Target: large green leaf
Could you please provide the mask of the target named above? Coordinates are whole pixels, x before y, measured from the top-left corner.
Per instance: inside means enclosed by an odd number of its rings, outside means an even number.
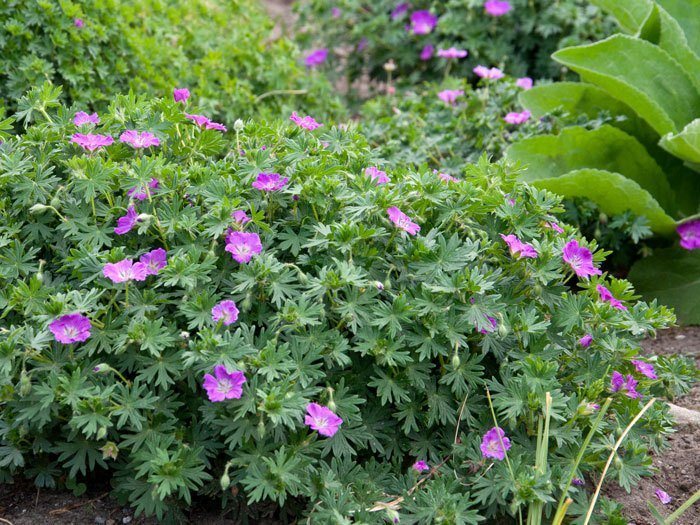
[[[694,165],[697,171],[700,164],[700,119],[696,119],[685,127],[679,134],[668,134],[661,139],[660,145],[669,152],[687,162],[691,165]]]
[[[579,73],[584,80],[596,84],[613,97],[626,103],[661,135],[671,132],[676,132],[694,119],[696,110],[700,105],[700,96],[691,79],[671,56],[659,47],[643,40],[625,35],[617,35],[593,44],[567,48],[557,51],[553,56],[556,60]]]
[[[671,213],[675,213],[676,207],[673,192],[662,170],[637,140],[618,129],[606,125],[592,131],[582,127],[572,127],[564,129],[559,135],[545,135],[528,138],[510,146],[506,152],[506,157],[511,160],[521,162],[529,167],[522,177],[529,182],[561,176],[575,170],[590,168],[618,173],[635,182],[650,194],[666,209]]]
[[[631,34],[636,34],[646,19],[653,5],[652,0],[590,0],[592,4],[596,5],[616,18],[617,22],[624,31]]]
[[[651,229],[658,234],[667,235],[673,232],[676,224],[674,220],[666,214],[657,201],[645,190],[635,182],[618,173],[594,169],[583,169],[568,173],[559,177],[542,179],[533,182],[534,186],[545,189],[569,198],[580,197],[585,197],[597,203],[602,211],[609,214],[618,214],[629,210],[639,216],[645,216],[649,221]]]
[[[682,27],[690,47],[696,55],[700,56],[700,0],[656,0],[658,4],[666,10],[678,23]]]
[[[647,299],[652,299],[656,298],[662,303],[673,307],[678,318],[683,324],[700,324],[700,250],[690,251],[677,247],[670,249],[657,251],[653,256],[639,261],[634,265],[629,275],[629,279],[635,284],[635,289]]]

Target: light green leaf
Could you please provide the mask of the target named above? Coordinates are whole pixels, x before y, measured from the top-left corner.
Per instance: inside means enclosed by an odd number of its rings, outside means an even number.
[[[690,47],[696,55],[700,56],[700,0],[657,0],[655,1],[674,18],[682,28],[684,32]]]
[[[590,0],[592,4],[596,5],[616,18],[617,22],[624,31],[631,34],[637,33],[647,17],[653,5],[652,0]]]
[[[691,164],[696,164],[695,169],[700,171],[700,118],[690,123],[679,134],[668,134],[661,139],[660,145],[669,152],[678,157]]]
[[[677,247],[658,251],[652,256],[638,261],[633,267],[628,277],[635,285],[636,290],[646,298],[650,299],[657,298],[659,302],[673,307],[680,322],[686,324],[700,324],[700,250],[689,251]]]
[[[554,59],[579,73],[583,79],[600,87],[613,97],[628,104],[661,135],[671,132],[676,132],[694,119],[696,110],[700,105],[700,95],[683,69],[671,56],[659,47],[640,39],[624,35],[616,35],[594,44],[565,48],[553,54]]]

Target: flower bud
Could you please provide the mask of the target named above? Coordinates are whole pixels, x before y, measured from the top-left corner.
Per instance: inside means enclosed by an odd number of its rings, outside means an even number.
[[[47,210],[51,208],[50,207],[42,204],[35,204],[29,208],[29,212],[33,214],[42,213]]]
[[[239,132],[243,130],[244,128],[244,122],[240,119],[236,119],[236,120],[234,123],[233,127],[236,132]]]
[[[263,421],[261,419],[257,427],[258,434],[261,440],[265,435],[265,425]]]
[[[459,368],[460,364],[461,366],[461,361],[458,352],[455,352],[452,357],[452,367],[455,369]]]
[[[375,281],[374,284],[375,287],[379,290],[384,290],[384,285],[383,283],[379,281]]]
[[[386,62],[383,66],[384,70],[388,72],[392,72],[396,70],[396,65],[392,58],[390,60]]]
[[[107,429],[105,426],[101,426],[103,427],[100,427],[97,433],[96,438],[98,440],[102,440],[107,434]]]
[[[598,219],[601,224],[607,224],[608,222],[608,217],[605,213],[601,212],[599,215],[599,219]]]
[[[119,447],[113,442],[109,441],[100,449],[103,454],[103,459],[112,458],[110,459],[116,460],[119,452]]]
[[[225,472],[223,474],[220,479],[220,483],[222,490],[225,490],[229,488],[231,482],[230,478],[228,474],[228,467]]]
[[[498,333],[501,338],[504,338],[508,335],[510,331],[509,329],[504,322],[500,322],[498,326]]]
[[[109,371],[110,370],[110,366],[108,364],[104,363],[100,363],[93,368],[93,372],[96,373],[105,373]]]
[[[25,396],[29,394],[32,386],[30,378],[26,371],[27,370],[22,370],[20,377],[20,386],[19,391],[21,396]]]

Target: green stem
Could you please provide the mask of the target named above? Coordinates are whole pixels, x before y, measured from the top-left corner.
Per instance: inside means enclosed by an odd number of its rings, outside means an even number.
[[[125,283],[125,307],[128,308],[129,308],[129,285],[128,281],[126,282]]]
[[[700,490],[698,490],[686,501],[677,509],[672,514],[668,516],[664,522],[664,525],[670,525],[695,503],[700,499]]]

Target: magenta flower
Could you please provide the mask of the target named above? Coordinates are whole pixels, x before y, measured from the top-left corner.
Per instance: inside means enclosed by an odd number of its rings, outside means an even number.
[[[392,11],[390,15],[391,19],[394,20],[396,19],[405,13],[406,13],[409,8],[409,3],[405,2],[400,2],[402,3],[397,4],[395,8]]]
[[[572,480],[572,484],[576,486],[584,486],[585,484],[584,480],[580,478],[573,478]]]
[[[147,198],[149,193],[145,187],[141,186],[137,186],[132,188],[127,191],[127,196],[142,201]],[[151,189],[158,189],[159,185],[159,181],[155,178],[151,178],[147,185]]]
[[[639,360],[633,360],[630,362],[634,365],[637,372],[651,379],[659,379],[652,364]]]
[[[207,117],[202,115],[190,114],[185,113],[185,117],[190,120],[192,120],[195,124],[201,128],[226,132],[227,128],[223,125],[212,121]]]
[[[587,334],[583,336],[583,337],[579,339],[579,343],[582,347],[587,348],[591,345],[593,339],[592,335],[588,334]]]
[[[421,472],[428,471],[429,470],[429,466],[426,461],[421,460],[417,460],[412,466],[412,467],[415,471],[419,473]]]
[[[433,45],[427,44],[429,45],[425,45],[421,51],[420,56],[420,60],[424,61],[428,61],[429,60],[433,57],[434,53],[434,49],[435,49]]]
[[[465,58],[469,53],[465,50],[458,49],[454,47],[450,47],[449,49],[438,49],[437,56],[442,58],[453,59]]]
[[[173,98],[176,103],[180,102],[184,103],[188,100],[191,95],[189,89],[185,88],[177,88],[173,90]]]
[[[103,275],[109,279],[114,283],[118,283],[127,282],[133,280],[140,281],[144,281],[148,274],[147,266],[141,262],[134,263],[131,259],[124,259],[116,263],[108,263],[103,266]]]
[[[85,150],[92,152],[102,147],[111,145],[114,141],[113,137],[107,135],[74,133],[71,137],[71,142],[75,143],[82,147]]]
[[[254,255],[261,253],[262,249],[262,245],[259,237],[257,233],[250,233],[233,231],[228,235],[225,250],[231,253],[233,259],[242,264],[247,263],[252,259]]]
[[[133,148],[138,149],[146,148],[160,145],[160,141],[156,136],[149,132],[139,132],[135,130],[126,130],[119,137],[120,142],[131,145]]]
[[[677,232],[681,238],[680,245],[683,249],[690,250],[700,249],[700,220],[693,220],[679,225],[677,228]]]
[[[162,248],[158,248],[144,254],[139,258],[139,262],[146,266],[146,275],[157,275],[161,269],[163,269],[167,264],[167,252]]]
[[[312,131],[323,125],[320,123],[316,122],[314,118],[310,116],[299,117],[297,113],[293,112],[290,119],[300,127],[309,131]]]
[[[668,493],[667,493],[661,489],[656,489],[655,492],[656,497],[658,498],[663,505],[665,505],[669,504],[672,500]]]
[[[636,391],[637,382],[632,375],[623,376],[622,374],[614,370],[611,377],[611,391],[624,393],[628,397],[635,399],[642,396]]]
[[[506,14],[512,10],[512,6],[508,1],[502,0],[487,0],[484,4],[484,8],[486,13],[491,16],[496,17],[502,16]]]
[[[237,210],[233,212],[232,212],[231,216],[233,220],[237,223],[241,225],[251,221],[250,217],[247,215],[245,211],[241,210]]]
[[[335,435],[343,421],[343,420],[327,407],[314,403],[308,403],[306,411],[305,424],[322,435],[328,437]]]
[[[518,125],[525,123],[530,118],[531,114],[527,109],[521,112],[508,112],[504,118],[504,121],[509,124]]]
[[[365,173],[367,175],[373,180],[376,181],[376,185],[381,185],[390,182],[390,178],[387,176],[386,172],[380,170],[376,167],[373,166],[366,168]]]
[[[252,187],[259,190],[268,192],[279,191],[289,182],[289,178],[285,177],[283,178],[277,173],[259,173],[256,179],[252,184]]]
[[[478,331],[482,334],[486,334],[494,332],[497,328],[498,327],[498,323],[496,319],[490,316],[487,316],[487,319],[491,325],[490,328],[483,328]]]
[[[96,113],[89,114],[83,111],[80,111],[75,114],[73,121],[74,125],[81,126],[90,123],[95,124],[99,124],[100,120],[98,114]]]
[[[214,376],[207,374],[204,375],[203,387],[207,392],[209,400],[213,402],[220,402],[229,399],[239,399],[242,395],[242,385],[246,382],[246,378],[243,372],[235,370],[230,373],[224,365],[216,365],[214,368]]]
[[[438,173],[438,177],[444,182],[446,183],[455,182],[461,181],[457,178],[445,173]]]
[[[339,18],[342,14],[342,13],[341,9],[337,7],[333,7],[331,10],[331,16],[334,18]]]
[[[622,302],[615,298],[609,290],[605,286],[598,284],[596,288],[600,295],[600,298],[602,301],[610,303],[615,309],[626,311],[627,307],[622,304]]]
[[[91,323],[89,318],[78,313],[74,313],[61,316],[50,323],[49,328],[58,342],[65,344],[69,344],[77,342],[84,342],[91,336]]]
[[[481,445],[480,446],[482,454],[484,458],[491,458],[501,460],[505,458],[506,453],[511,447],[510,439],[505,436],[505,432],[500,427],[493,427],[483,436]]]
[[[518,255],[518,258],[537,258],[538,254],[534,247],[530,244],[524,243],[514,235],[505,235],[501,234],[502,238],[508,246],[512,256]]]
[[[555,222],[547,222],[544,227],[552,229],[558,233],[564,233],[564,230]]]
[[[322,48],[313,50],[306,56],[304,61],[307,68],[314,68],[319,66],[323,64],[326,60],[328,56],[328,49]]]
[[[449,105],[455,104],[457,98],[464,95],[464,90],[443,90],[436,95],[444,102]]]
[[[368,40],[365,36],[358,42],[357,47],[357,51],[360,52],[364,51],[367,47],[368,45]]]
[[[564,247],[562,253],[563,260],[573,269],[577,276],[582,277],[588,277],[594,275],[600,275],[603,273],[593,265],[593,259],[591,251],[587,248],[581,245],[575,240],[570,240]]]
[[[234,323],[238,318],[239,311],[234,301],[230,300],[225,300],[220,302],[212,308],[211,312],[212,314],[212,319],[215,323],[222,322],[224,326],[228,326]]]
[[[411,221],[411,220],[407,215],[402,212],[396,207],[390,207],[387,211],[389,217],[392,222],[398,227],[404,230],[412,235],[416,235],[421,229],[419,225]]]
[[[139,220],[138,215],[134,206],[129,206],[126,215],[125,215],[117,219],[117,227],[114,228],[114,233],[118,235],[123,235],[129,232],[136,225]]]
[[[530,90],[533,86],[533,82],[532,78],[528,77],[521,77],[523,78],[518,78],[516,81],[516,86],[517,86],[525,90]]]
[[[474,73],[481,78],[486,79],[499,79],[504,77],[504,73],[499,69],[495,67],[490,68],[480,65],[478,65],[472,69]]]
[[[83,28],[84,26],[84,21],[80,18],[75,18],[73,22],[75,27],[78,28]]]
[[[434,15],[429,11],[425,10],[412,12],[410,19],[410,30],[417,35],[423,35],[431,33],[436,26],[438,21],[438,17]]]

